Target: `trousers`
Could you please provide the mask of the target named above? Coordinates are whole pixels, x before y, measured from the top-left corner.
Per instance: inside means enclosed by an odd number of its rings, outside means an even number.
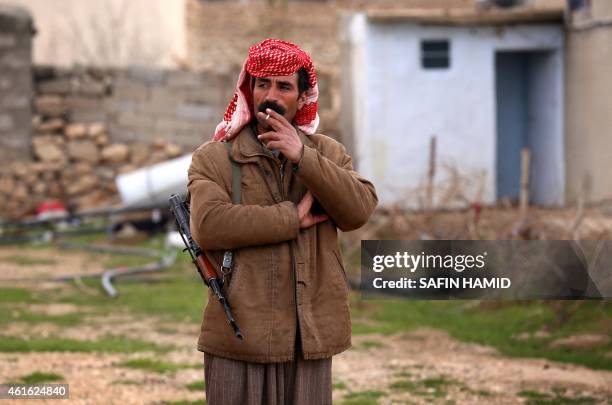
[[[332,405],[331,358],[316,360],[305,360],[297,355],[295,361],[279,363],[253,363],[229,359],[205,353],[204,358],[206,400],[208,405]]]

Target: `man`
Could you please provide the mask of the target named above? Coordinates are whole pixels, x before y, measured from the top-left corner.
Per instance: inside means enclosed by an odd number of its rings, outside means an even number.
[[[251,47],[237,84],[236,92],[212,141],[202,145],[194,152],[188,176],[191,199],[191,232],[214,266],[220,268],[225,251],[233,251],[233,266],[223,288],[245,340],[237,339],[228,325],[221,305],[215,300],[208,300],[197,347],[204,355],[207,403],[214,405],[241,404],[331,404],[331,357],[347,349],[352,344],[347,283],[337,238],[337,229],[348,231],[363,226],[378,203],[373,185],[353,171],[351,158],[339,142],[315,132],[318,123],[317,106],[318,89],[314,68],[309,56],[295,44],[275,39],[267,39]],[[241,179],[240,204],[232,204],[232,160],[239,166]],[[231,142],[231,153],[222,142]]]

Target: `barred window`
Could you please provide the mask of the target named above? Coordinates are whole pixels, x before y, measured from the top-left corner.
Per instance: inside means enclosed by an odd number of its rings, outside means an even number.
[[[448,69],[450,66],[450,44],[449,40],[421,40],[421,64],[424,69]]]

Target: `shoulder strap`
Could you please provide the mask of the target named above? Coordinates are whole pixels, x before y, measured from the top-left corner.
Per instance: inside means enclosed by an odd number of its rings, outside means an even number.
[[[222,142],[225,146],[228,152],[228,157],[231,163],[232,169],[232,202],[235,204],[240,204],[241,200],[241,170],[240,165],[231,157],[232,145],[230,142]]]

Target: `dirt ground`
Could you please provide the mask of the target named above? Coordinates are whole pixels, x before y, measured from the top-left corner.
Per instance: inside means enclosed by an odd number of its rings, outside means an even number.
[[[489,347],[457,341],[439,330],[419,329],[414,331],[391,335],[361,335],[353,337],[353,348],[333,358],[334,402],[339,404],[356,393],[378,391],[378,404],[429,403],[454,404],[522,404],[527,400],[518,394],[526,391],[559,392],[568,398],[591,397],[591,402],[563,402],[612,404],[612,372],[593,370],[579,366],[539,359],[507,358]],[[186,322],[176,322],[124,313],[102,315],[93,313],[77,326],[64,327],[44,322],[32,324],[17,322],[0,331],[3,336],[57,336],[80,340],[92,340],[109,334],[174,346],[166,353],[142,352],[131,354],[88,353],[0,353],[0,382],[12,381],[34,372],[50,372],[62,375],[70,386],[70,404],[157,404],[169,401],[201,401],[204,397],[203,390],[188,390],[185,385],[203,380],[202,354],[194,350],[200,325]],[[24,265],[1,261],[0,286],[33,286],[14,281],[22,277],[45,277],[86,271],[95,273],[102,269],[99,263],[88,264],[88,255],[74,252],[64,255],[55,262],[46,261],[44,252],[38,257],[27,256],[37,262]],[[148,358],[186,366],[174,372],[161,373],[124,367],[120,363],[137,358]],[[83,311],[82,307],[70,304],[16,304],[30,312],[49,315],[63,315]],[[0,258],[16,257],[21,253],[19,248],[1,248]],[[57,283],[41,283],[36,288],[57,288]],[[2,404],[24,404],[24,400],[6,401]],[[438,389],[425,381],[438,381]],[[38,400],[37,404],[58,402]]]
[[[341,382],[342,388],[334,390],[334,402],[339,404],[348,393],[375,390],[386,392],[379,400],[380,404],[411,403],[446,403],[451,400],[458,404],[492,403],[497,404],[521,404],[525,401],[517,396],[518,392],[527,390],[540,391],[563,388],[567,395],[592,397],[599,403],[608,403],[612,398],[612,373],[538,359],[505,358],[488,347],[460,342],[437,330],[421,329],[412,332],[389,336],[375,335],[364,335],[354,338],[354,348],[333,358],[333,377],[337,386]],[[60,353],[0,354],[0,381],[7,381],[36,371],[60,373],[70,385],[70,404],[153,404],[166,401],[203,399],[203,392],[189,391],[183,386],[203,379],[203,369],[196,366],[202,362],[202,354],[194,350],[198,329],[192,325],[173,325],[172,333],[155,331],[153,322],[139,322],[135,319],[124,319],[125,323],[117,323],[117,318],[98,318],[95,323],[67,330],[59,336],[87,339],[105,332],[103,325],[131,325],[118,331],[123,335],[159,342],[171,342],[178,348],[161,356],[157,353],[119,354]],[[444,397],[435,399],[400,390],[389,389],[390,385],[408,377],[412,382],[430,378],[442,378],[450,382]],[[182,364],[192,364],[193,368],[162,374],[122,367],[118,363],[135,358],[149,358]],[[38,325],[35,334],[58,333],[52,325]],[[2,333],[14,335],[21,332],[17,327]],[[56,403],[57,401],[37,401],[37,403]],[[376,342],[370,348],[368,342]]]

